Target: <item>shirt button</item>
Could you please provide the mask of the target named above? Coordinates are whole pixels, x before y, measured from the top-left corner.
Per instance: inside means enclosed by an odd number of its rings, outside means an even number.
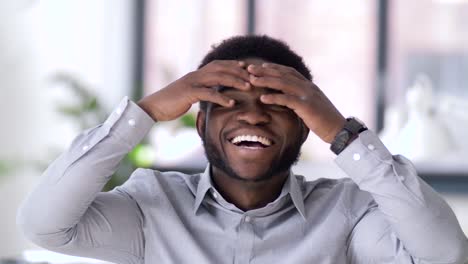
[[[354,155],[353,153],[353,158],[355,161],[359,161],[361,158],[360,154],[356,153]]]
[[[128,119],[128,124],[133,127],[133,125],[134,127],[136,123],[134,119],[130,119],[129,121]]]
[[[400,176],[397,177],[402,181],[406,180],[405,179],[405,177],[400,175]]]
[[[118,115],[122,114],[122,109],[121,108],[118,108],[117,107],[116,112]]]
[[[369,150],[374,150],[375,148],[376,147],[372,144],[370,144],[367,146]]]
[[[213,191],[212,194],[215,199],[219,198],[218,197],[218,194],[217,193]]]
[[[85,151],[89,149],[89,147],[90,146],[86,145],[82,147],[82,150]]]
[[[251,221],[251,217],[250,216],[246,216],[245,218],[245,222],[249,223]]]

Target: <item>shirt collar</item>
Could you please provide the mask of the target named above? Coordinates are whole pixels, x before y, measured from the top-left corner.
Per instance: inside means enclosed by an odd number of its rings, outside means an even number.
[[[290,170],[290,174],[287,180],[290,195],[294,205],[301,215],[304,221],[305,219],[306,221],[305,213],[304,198],[303,194],[302,189],[298,181],[296,176]]]
[[[289,175],[284,185],[280,197],[289,193],[291,197],[293,203],[296,208],[301,215],[304,220],[306,220],[305,215],[305,210],[302,190],[297,179],[295,175],[290,171]],[[194,213],[197,212],[207,193],[213,187],[213,183],[211,177],[211,167],[209,163],[204,172],[200,175],[200,179],[197,188],[194,206]]]
[[[194,213],[196,213],[202,202],[206,194],[206,193],[213,185],[211,181],[211,168],[210,164],[208,164],[204,172],[200,175],[200,179],[197,188],[194,207]]]

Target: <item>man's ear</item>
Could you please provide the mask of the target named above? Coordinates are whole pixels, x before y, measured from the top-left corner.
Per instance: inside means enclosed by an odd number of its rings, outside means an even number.
[[[196,124],[198,135],[199,133],[200,138],[202,138],[204,137],[205,129],[205,124],[206,114],[204,111],[200,110],[197,114]]]

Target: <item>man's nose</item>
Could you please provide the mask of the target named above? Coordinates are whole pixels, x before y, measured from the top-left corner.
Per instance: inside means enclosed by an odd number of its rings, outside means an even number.
[[[258,103],[254,104],[250,104],[250,105],[245,107],[239,112],[237,116],[237,120],[241,122],[244,122],[251,125],[261,125],[269,123],[271,121],[271,117],[270,115],[262,105],[259,105],[262,103]]]

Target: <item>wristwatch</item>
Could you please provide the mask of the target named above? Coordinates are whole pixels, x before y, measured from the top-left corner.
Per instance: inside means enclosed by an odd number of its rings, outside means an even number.
[[[332,142],[330,147],[331,151],[337,155],[341,153],[349,144],[352,140],[357,137],[360,133],[368,129],[362,121],[355,117],[346,118],[346,122],[342,130],[337,134]]]

